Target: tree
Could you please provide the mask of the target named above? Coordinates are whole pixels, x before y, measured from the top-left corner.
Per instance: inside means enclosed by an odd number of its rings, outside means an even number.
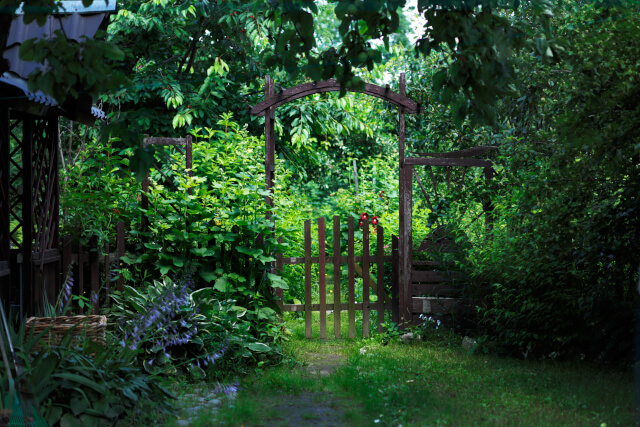
[[[514,54],[526,48],[545,62],[555,62],[563,48],[558,44],[551,31],[552,6],[550,0],[510,0],[506,1],[488,0],[467,1],[459,0],[418,0],[418,9],[425,19],[424,32],[414,46],[417,53],[427,56],[434,52],[448,53],[433,81],[441,102],[453,106],[455,119],[460,123],[468,114],[482,122],[496,124],[495,105],[499,96],[515,94]],[[270,33],[274,51],[265,58],[268,66],[281,66],[293,76],[301,72],[314,81],[336,77],[343,85],[343,92],[349,87],[360,87],[364,83],[353,71],[359,68],[373,69],[374,64],[382,61],[381,51],[372,45],[375,40],[382,40],[388,49],[389,37],[398,31],[400,22],[399,11],[405,4],[405,0],[380,0],[372,1],[334,0],[336,16],[340,22],[339,29],[342,44],[337,48],[330,47],[320,52],[315,50],[314,15],[318,13],[318,6],[311,0],[281,0],[270,2],[266,13],[271,22]]]
[[[122,51],[116,46],[103,39],[104,34],[98,33],[94,39],[86,38],[78,43],[70,42],[63,30],[56,30],[52,38],[24,40],[20,48],[20,58],[26,61],[32,61],[43,65],[29,75],[29,88],[34,91],[40,90],[54,97],[59,104],[63,104],[68,96],[77,99],[80,93],[85,93],[95,99],[99,92],[116,88],[127,82],[123,74],[118,68],[119,62],[123,57]],[[64,5],[54,0],[26,0],[21,6],[24,14],[23,18],[25,23],[36,21],[40,26],[44,25],[50,15],[64,11]],[[6,47],[12,21],[20,3],[9,0],[0,0],[0,46]],[[10,68],[3,56],[0,60],[0,75]],[[93,0],[82,0],[85,7],[92,4]]]

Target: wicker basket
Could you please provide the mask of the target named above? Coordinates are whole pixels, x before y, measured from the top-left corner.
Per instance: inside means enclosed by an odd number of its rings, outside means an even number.
[[[80,336],[98,343],[104,346],[107,321],[106,316],[96,315],[91,315],[87,316],[60,316],[54,319],[46,317],[40,318],[32,317],[27,320],[26,325],[26,329],[27,333],[33,326],[33,336],[37,335],[46,329],[51,327],[43,336],[39,342],[32,348],[32,351],[39,351],[45,346],[59,345],[66,333],[73,327],[76,327],[69,333],[72,337],[71,344],[74,345],[78,343]]]
[[[7,409],[3,409],[1,410],[0,411],[0,427],[5,427],[9,426],[10,416],[12,412],[12,411]]]

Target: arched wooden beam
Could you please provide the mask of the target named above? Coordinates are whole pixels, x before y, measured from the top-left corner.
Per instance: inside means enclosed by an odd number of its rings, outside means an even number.
[[[266,111],[271,107],[275,108],[299,98],[319,93],[336,91],[340,91],[340,84],[336,79],[303,84],[280,92],[256,105],[249,112],[255,116],[264,116]],[[380,98],[393,104],[399,107],[404,107],[406,113],[415,114],[422,110],[422,106],[414,101],[393,91],[388,88],[384,88],[373,84],[366,83],[364,89],[358,90],[347,88],[348,92],[357,92]]]

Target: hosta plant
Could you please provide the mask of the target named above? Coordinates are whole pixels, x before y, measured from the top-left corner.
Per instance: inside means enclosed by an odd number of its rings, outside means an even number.
[[[79,425],[88,426],[112,424],[136,409],[141,400],[152,401],[159,412],[170,412],[173,408],[171,401],[173,397],[155,378],[131,363],[137,352],[117,345],[113,336],[109,333],[104,346],[88,341],[81,341],[80,345],[71,345],[71,331],[69,331],[58,346],[47,346],[38,350],[34,346],[48,331],[34,335],[32,330],[26,330],[24,321],[18,331],[11,330],[12,341],[17,344],[15,350],[22,366],[22,373],[15,379],[17,383],[22,382],[26,388],[33,396],[34,404],[38,406],[40,412],[51,426],[58,423],[62,426]],[[3,390],[7,385],[4,373],[1,382]],[[6,367],[2,366],[1,372],[6,372]]]
[[[109,313],[109,324],[114,326],[121,337],[120,346],[126,346],[132,350],[140,350],[139,357],[148,373],[169,375],[187,374],[196,379],[203,379],[206,374],[205,369],[222,357],[252,360],[253,353],[278,353],[270,347],[257,341],[249,332],[250,324],[242,320],[246,310],[235,305],[233,300],[219,301],[213,295],[216,289],[209,287],[191,291],[191,279],[187,278],[176,283],[166,278],[162,281],[155,281],[144,289],[136,289],[125,285],[123,292],[112,295],[114,304]]]

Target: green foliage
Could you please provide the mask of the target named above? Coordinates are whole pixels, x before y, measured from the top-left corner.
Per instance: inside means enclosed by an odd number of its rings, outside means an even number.
[[[117,335],[124,337],[121,345],[142,351],[137,355],[139,363],[150,373],[174,376],[187,375],[192,379],[205,380],[207,366],[212,366],[223,357],[234,366],[234,372],[240,372],[247,363],[253,361],[253,355],[258,353],[277,354],[276,350],[256,340],[249,332],[251,324],[241,319],[246,313],[246,309],[236,306],[232,300],[221,302],[214,297],[215,288],[204,288],[190,292],[188,279],[182,283],[173,283],[169,280],[157,281],[143,289],[136,289],[126,286],[123,292],[112,296],[115,303],[109,312],[110,324],[116,325]],[[211,374],[216,375],[214,367]]]
[[[136,353],[116,344],[110,334],[105,347],[90,341],[80,341],[80,346],[71,345],[71,329],[65,336],[59,346],[48,346],[40,350],[35,350],[34,346],[49,331],[46,329],[34,337],[33,330],[26,331],[25,326],[24,321],[18,331],[11,330],[13,343],[22,343],[14,349],[23,366],[23,373],[16,378],[16,382],[24,380],[42,414],[50,425],[78,420],[84,425],[98,425],[115,421],[135,409],[142,398],[155,402],[158,412],[169,412],[173,408],[170,402],[173,396],[154,379],[131,364]],[[2,381],[4,392],[6,377]]]
[[[92,237],[96,236],[98,248],[102,249],[108,241],[113,248],[115,244],[115,226],[118,221],[123,221],[128,228],[138,220],[139,187],[126,170],[130,163],[130,151],[120,150],[112,145],[118,141],[109,141],[106,145],[96,140],[79,148],[73,153],[69,153],[60,174],[61,234],[71,236],[74,243],[81,243],[86,246]]]
[[[20,58],[26,61],[30,61],[49,66],[35,69],[29,77],[29,89],[34,90],[40,90],[51,95],[61,104],[70,96],[77,100],[82,92],[96,99],[100,92],[117,89],[121,86],[131,84],[123,72],[115,67],[124,59],[124,53],[115,45],[102,39],[107,35],[103,32],[96,34],[96,38],[89,38],[85,36],[79,44],[70,44],[62,30],[56,30],[52,38],[38,40],[30,39],[22,43],[20,47]]]
[[[129,280],[150,267],[164,275],[174,276],[183,271],[195,271],[202,282],[210,283],[227,299],[236,299],[239,305],[248,308],[248,318],[257,324],[267,320],[274,321],[276,308],[271,290],[277,287],[286,288],[286,284],[269,270],[273,255],[281,248],[271,233],[273,222],[264,218],[268,211],[277,212],[266,205],[263,172],[258,166],[261,144],[257,138],[249,136],[246,129],[241,129],[227,115],[218,123],[224,130],[204,129],[193,130],[198,142],[193,145],[194,178],[188,177],[184,171],[184,159],[174,158],[175,163],[164,163],[161,170],[150,173],[150,209],[143,213],[150,219],[149,231],[137,229],[133,234],[139,238],[136,248],[130,252],[125,260],[129,266],[124,274]]]
[[[140,2],[132,0],[118,3],[119,9],[108,29],[111,43],[122,46],[124,52],[123,69],[134,83],[115,91],[104,91],[104,99],[115,107],[110,111],[120,120],[126,120],[138,129],[140,134],[147,133],[157,136],[170,136],[198,126],[213,128],[222,114],[231,111],[243,122],[249,122],[253,119],[247,114],[248,94],[259,88],[259,83],[253,83],[259,75],[260,68],[255,59],[255,51],[260,45],[261,17],[251,9],[257,6],[235,2],[203,2],[192,0],[170,7],[164,2]]]

